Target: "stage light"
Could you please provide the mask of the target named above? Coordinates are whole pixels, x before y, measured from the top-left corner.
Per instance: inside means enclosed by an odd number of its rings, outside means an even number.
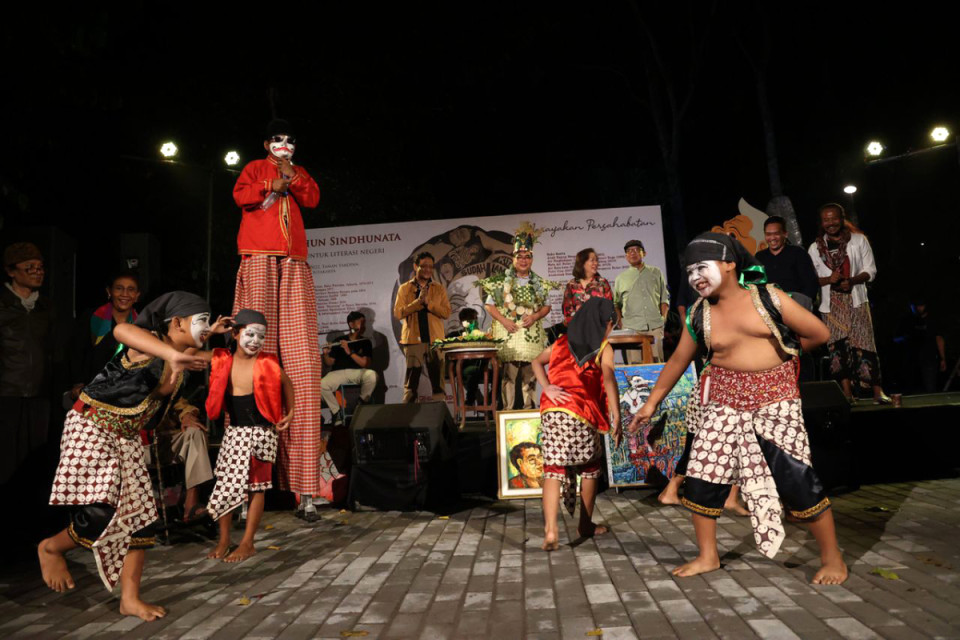
[[[942,126],[938,126],[933,129],[930,134],[931,137],[935,142],[940,143],[945,142],[949,136],[950,132],[947,128]]]
[[[163,157],[168,159],[172,158],[178,154],[178,148],[171,140],[162,144],[160,148],[160,152]]]
[[[852,185],[848,185],[844,187],[843,191],[847,194],[851,195],[855,194],[858,190],[856,186]]]
[[[235,151],[229,151],[224,158],[224,162],[229,166],[234,166],[238,164],[240,160],[239,154]]]
[[[884,150],[884,146],[880,142],[876,141],[872,141],[867,144],[866,150],[869,155],[876,157],[881,155]]]

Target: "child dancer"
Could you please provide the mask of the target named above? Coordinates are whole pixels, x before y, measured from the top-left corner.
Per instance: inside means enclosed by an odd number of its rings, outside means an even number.
[[[611,430],[618,446],[621,436],[618,388],[614,376],[614,361],[612,348],[605,342],[613,326],[615,314],[613,303],[609,299],[593,297],[581,306],[569,322],[568,331],[532,361],[534,375],[544,391],[541,400],[541,425],[544,471],[543,507],[545,526],[543,550],[552,551],[558,548],[558,511],[562,488],[564,505],[572,516],[576,505],[576,475],[581,475],[581,508],[578,529],[579,536],[589,537],[606,533],[607,528],[593,523],[592,518],[598,480],[602,473],[603,435]]]
[[[275,356],[262,352],[267,329],[265,316],[259,312],[243,308],[233,319],[234,349],[215,349],[212,353],[212,366],[206,408],[209,419],[217,419],[225,408],[231,417],[218,456],[216,471],[217,480],[207,508],[212,518],[219,521],[219,542],[207,557],[232,563],[240,562],[256,553],[253,542],[264,509],[264,491],[272,487],[272,467],[276,457],[279,431],[286,429],[294,415],[294,388]],[[238,547],[228,555],[230,545],[231,511],[239,507],[249,494],[249,505],[245,533]],[[284,403],[288,412],[282,412]]]
[[[93,550],[100,578],[109,590],[121,583],[120,613],[149,621],[165,615],[165,608],[142,601],[139,594],[145,553],[155,542],[149,526],[159,518],[138,432],[158,414],[163,416],[178,398],[188,370],[203,370],[207,362],[191,352],[202,345],[209,334],[227,331],[224,319],[210,326],[208,302],[192,293],[178,291],[165,294],[148,305],[134,323],[117,324],[113,334],[124,347],[84,389],[65,421],[60,458],[49,503],[73,506],[70,526],[39,544],[38,551],[43,579],[51,589],[61,592],[75,587],[63,554],[79,545]]]

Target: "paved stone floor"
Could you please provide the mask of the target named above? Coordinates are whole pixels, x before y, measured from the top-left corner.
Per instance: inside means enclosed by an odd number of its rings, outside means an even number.
[[[75,591],[61,596],[45,589],[29,559],[21,559],[12,575],[8,563],[0,585],[0,637],[261,638],[675,638],[893,638],[960,637],[960,478],[924,482],[868,486],[834,500],[838,531],[852,574],[844,586],[822,587],[808,585],[817,565],[817,553],[811,535],[792,524],[777,561],[765,559],[754,549],[747,519],[722,517],[719,532],[724,568],[704,576],[675,580],[668,570],[696,553],[689,516],[678,507],[658,507],[649,491],[608,492],[598,500],[599,519],[613,526],[611,535],[572,545],[574,521],[566,518],[561,550],[548,555],[540,550],[542,519],[539,501],[479,502],[446,518],[427,513],[327,511],[320,522],[309,526],[284,513],[267,513],[258,543],[259,555],[237,566],[203,559],[210,545],[196,539],[148,552],[143,596],[170,609],[168,617],[150,624],[119,616],[116,600],[103,590],[89,553],[74,550],[70,564],[78,583]]]

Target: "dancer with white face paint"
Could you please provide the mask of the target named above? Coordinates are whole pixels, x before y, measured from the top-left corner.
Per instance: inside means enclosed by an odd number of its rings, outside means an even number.
[[[237,277],[233,310],[258,309],[267,319],[262,349],[281,358],[296,390],[298,411],[288,430],[280,435],[279,446],[282,450],[278,471],[278,488],[298,494],[298,516],[312,522],[318,518],[314,505],[314,496],[333,502],[345,496],[346,482],[321,443],[321,356],[318,336],[316,290],[313,273],[307,262],[306,234],[301,210],[315,208],[319,201],[319,188],[307,170],[294,162],[295,152],[302,152],[292,124],[284,120],[273,120],[268,126],[262,139],[266,157],[254,160],[245,166],[233,189],[234,200],[242,211],[237,246],[241,259]]]
[[[674,575],[685,577],[716,570],[720,567],[716,536],[716,521],[733,484],[739,485],[750,512],[756,544],[764,555],[774,557],[786,536],[781,501],[794,518],[807,523],[820,547],[822,565],[812,581],[819,584],[841,584],[848,574],[838,546],[829,500],[811,465],[810,450],[804,426],[796,377],[799,351],[820,346],[830,337],[826,325],[765,279],[763,268],[741,244],[722,233],[704,233],[694,239],[688,246],[683,260],[701,297],[688,311],[687,327],[673,356],[665,365],[650,396],[628,427],[634,433],[654,416],[658,406],[700,350],[706,352],[707,364],[702,372],[687,427],[696,430],[689,457],[683,505],[693,512],[693,523],[699,547],[699,557],[673,570]],[[715,282],[715,267],[720,272],[720,283]]]
[[[264,491],[272,487],[272,467],[277,455],[278,433],[287,428],[294,416],[294,386],[281,368],[276,357],[262,351],[268,322],[262,313],[244,308],[234,318],[233,336],[237,344],[235,353],[228,349],[215,349],[212,354],[212,366],[206,407],[208,416],[216,420],[225,409],[230,418],[218,456],[216,471],[217,480],[206,509],[213,519],[220,521],[218,544],[206,557],[231,563],[240,562],[255,554],[254,539],[264,507]],[[238,547],[231,553],[230,531],[233,510],[242,505],[245,500],[250,500],[245,533]]]
[[[65,420],[60,460],[54,480],[50,503],[74,506],[70,526],[39,544],[38,554],[45,584],[59,593],[75,587],[63,554],[79,545],[93,549],[99,575],[109,590],[121,583],[120,613],[150,621],[165,615],[165,608],[140,600],[140,584],[146,549],[155,544],[150,526],[158,517],[139,433],[156,416],[164,416],[177,399],[184,385],[187,370],[201,370],[207,367],[203,357],[192,352],[211,333],[226,333],[229,319],[220,319],[210,327],[208,303],[197,295],[178,290],[161,296],[145,307],[134,323],[116,324],[114,338],[125,346],[83,390]]]

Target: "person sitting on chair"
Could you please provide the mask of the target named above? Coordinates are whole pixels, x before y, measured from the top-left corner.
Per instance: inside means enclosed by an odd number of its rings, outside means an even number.
[[[323,402],[334,415],[334,424],[342,424],[343,418],[340,405],[335,395],[336,390],[343,384],[361,384],[359,403],[369,402],[377,381],[376,373],[369,368],[372,360],[372,342],[363,336],[366,328],[366,318],[361,311],[351,311],[347,317],[349,333],[334,339],[331,344],[339,342],[339,346],[324,346],[322,354],[324,365],[329,371],[321,380],[321,395]]]

